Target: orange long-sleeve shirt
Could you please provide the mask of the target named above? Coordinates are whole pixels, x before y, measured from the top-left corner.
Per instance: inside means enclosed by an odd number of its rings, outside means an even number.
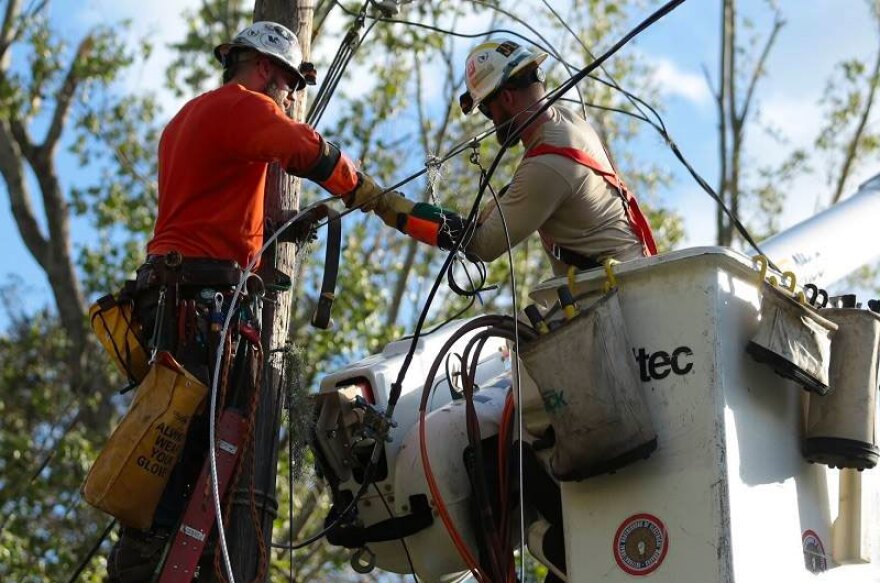
[[[269,97],[235,84],[227,84],[187,102],[165,129],[159,144],[159,187],[158,214],[153,237],[146,248],[149,254],[162,254],[175,250],[185,257],[203,257],[238,261],[243,267],[255,256],[263,242],[264,210],[264,192],[268,163],[278,161],[290,174],[307,175],[321,157],[323,139],[309,125],[290,120]],[[352,191],[357,185],[356,167],[342,154],[330,179],[321,184],[333,194],[340,195]]]

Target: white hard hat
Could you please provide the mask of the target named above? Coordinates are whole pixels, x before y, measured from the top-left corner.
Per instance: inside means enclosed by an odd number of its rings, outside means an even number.
[[[238,48],[252,49],[269,57],[283,68],[297,77],[299,81],[298,89],[304,87],[307,82],[306,78],[300,68],[302,61],[302,52],[296,35],[286,27],[278,23],[267,21],[260,21],[254,23],[237,34],[232,41],[218,45],[214,50],[214,55],[223,65],[227,67],[227,57],[232,50]]]
[[[467,58],[465,77],[467,91],[460,100],[463,112],[467,114],[477,108],[481,102],[501,88],[509,79],[530,65],[538,66],[548,57],[547,53],[539,52],[513,41],[504,39],[494,39],[481,44],[472,49]]]

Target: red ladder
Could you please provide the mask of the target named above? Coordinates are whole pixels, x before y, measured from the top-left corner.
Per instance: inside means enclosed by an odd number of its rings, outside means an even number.
[[[195,576],[196,569],[216,519],[215,508],[211,485],[210,459],[206,458],[192,495],[189,501],[157,583],[190,583]],[[217,430],[217,471],[218,489],[221,500],[229,486],[235,467],[239,459],[246,431],[247,421],[241,413],[233,409],[226,409],[221,415]]]

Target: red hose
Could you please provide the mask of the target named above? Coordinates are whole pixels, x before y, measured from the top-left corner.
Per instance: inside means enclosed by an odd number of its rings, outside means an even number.
[[[477,562],[458,532],[446,507],[432,471],[427,449],[426,426],[426,413],[423,409],[419,411],[419,440],[421,457],[424,473],[428,487],[435,504],[436,509],[455,547],[467,566],[479,583],[488,583]]]

